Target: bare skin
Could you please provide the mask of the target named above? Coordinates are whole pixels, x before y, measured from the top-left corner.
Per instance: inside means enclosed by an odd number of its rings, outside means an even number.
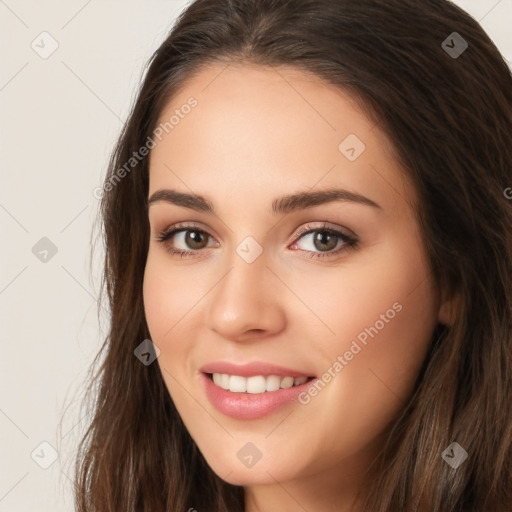
[[[215,214],[197,211],[162,200],[151,203],[149,210],[151,237],[144,279],[144,305],[151,338],[161,351],[158,361],[170,394],[188,430],[214,472],[229,483],[245,486],[246,512],[271,511],[346,512],[359,509],[353,498],[363,474],[382,446],[388,430],[410,396],[436,322],[450,323],[450,302],[434,283],[414,213],[415,193],[395,162],[388,139],[362,112],[348,94],[293,68],[268,68],[218,64],[201,71],[170,102],[160,116],[163,123],[192,96],[199,102],[150,152],[150,196],[161,188],[202,195],[214,206]],[[304,405],[296,401],[258,420],[240,420],[222,414],[209,402],[200,383],[200,366],[219,359],[235,362],[267,361],[320,377],[330,370],[331,380]],[[317,192],[329,189],[343,189],[371,200],[376,206],[348,200],[336,201],[277,215],[270,211],[275,198],[300,192]],[[350,134],[355,134],[367,148],[352,162],[338,146]],[[235,250],[250,235],[263,251],[249,264]],[[314,242],[315,234],[329,229],[358,238],[353,247],[336,235],[326,247]],[[249,441],[263,454],[257,463],[247,468],[236,454]],[[180,222],[193,224],[164,243],[157,242],[158,233]],[[371,325],[375,329],[355,355],[343,356]],[[185,236],[196,229],[204,232],[203,248],[187,245]],[[194,256],[171,255],[168,248],[195,251]],[[346,363],[339,372],[333,368],[340,355]],[[301,228],[316,229],[315,233],[298,236]]]

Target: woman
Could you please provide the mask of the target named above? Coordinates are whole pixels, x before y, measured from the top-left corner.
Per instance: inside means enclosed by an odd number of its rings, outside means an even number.
[[[416,511],[425,512],[506,512],[512,499],[512,204],[506,192],[511,185],[512,76],[502,56],[475,20],[446,0],[196,0],[186,9],[152,59],[135,105],[112,157],[101,195],[106,253],[104,279],[112,313],[110,329],[101,354],[94,418],[79,450],[76,497],[78,511],[257,511],[286,510],[376,512]]]

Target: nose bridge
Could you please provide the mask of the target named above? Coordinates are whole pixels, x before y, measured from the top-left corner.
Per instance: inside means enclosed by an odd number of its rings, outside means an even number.
[[[267,331],[279,328],[284,316],[274,286],[272,282],[275,278],[267,267],[268,261],[262,248],[255,239],[247,236],[226,259],[226,271],[216,286],[211,298],[207,321],[209,327],[225,337],[230,338],[235,338],[248,330],[260,330]]]
[[[225,283],[219,283],[219,285],[228,296],[235,296],[239,301],[250,300],[260,300],[265,293],[265,289],[270,273],[267,267],[268,261],[268,254],[260,243],[252,236],[246,236],[227,254],[224,261],[226,265],[230,269],[229,274],[224,278]]]

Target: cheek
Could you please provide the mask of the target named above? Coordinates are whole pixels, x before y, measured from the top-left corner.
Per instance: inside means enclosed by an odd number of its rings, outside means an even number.
[[[315,342],[315,349],[308,352],[319,371],[318,377],[324,384],[313,394],[303,397],[303,405],[299,412],[305,418],[315,418],[318,432],[323,433],[309,440],[311,451],[324,453],[321,464],[335,463],[340,457],[348,456],[378,437],[399,414],[410,396],[427,351],[436,320],[436,301],[428,266],[421,255],[390,247],[388,251],[380,250],[379,258],[357,267],[333,270],[328,279],[325,270],[310,274],[310,279],[295,282],[294,292],[305,298],[321,321],[320,325],[313,316],[294,317],[294,332],[300,333],[302,338]],[[291,439],[301,435],[296,428],[301,422],[296,416],[296,421],[280,426],[282,436]],[[313,471],[318,460],[308,466]],[[327,332],[325,324],[334,332]],[[277,439],[274,448],[279,451]]]
[[[144,274],[143,295],[145,315],[151,339],[160,349],[160,354],[158,362],[162,368],[174,373],[174,369],[170,366],[170,362],[174,361],[178,351],[185,348],[183,344],[171,342],[177,338],[181,327],[180,318],[184,317],[193,303],[194,286],[185,286],[182,273],[179,269],[172,272],[169,263],[159,254],[152,254],[150,249]],[[166,381],[168,376],[163,372]]]
[[[438,303],[428,261],[420,247],[408,233],[403,233],[382,243],[336,268],[327,270],[319,268],[310,270],[307,280],[295,280],[295,290],[311,304],[316,314],[331,331],[331,335],[319,338],[321,349],[332,355],[331,346],[339,351],[344,349],[348,350],[353,340],[359,340],[362,347],[370,348],[370,343],[376,353],[380,350],[398,350],[404,357],[414,355],[415,351],[421,356],[436,323]]]
[[[144,276],[143,291],[144,307],[146,319],[153,342],[159,344],[164,338],[166,333],[172,326],[172,319],[173,313],[177,304],[177,296],[173,293],[169,293],[170,289],[166,285],[165,274],[160,269],[158,265],[151,264],[149,257]]]
[[[208,291],[217,280],[195,270],[193,266],[181,266],[171,261],[166,252],[150,248],[144,273],[143,294],[145,315],[151,339],[161,351],[157,361],[161,369],[162,375],[172,398],[181,411],[190,406],[190,397],[183,389],[182,384],[197,372],[192,355],[204,323],[204,317],[201,313]]]
[[[329,382],[311,401],[311,407],[321,416],[323,404],[343,403],[343,407],[329,409],[329,417],[325,417],[325,424],[333,426],[342,424],[357,438],[371,439],[400,412],[412,392],[418,373],[425,358],[436,322],[437,300],[428,265],[420,251],[406,250],[399,244],[380,249],[378,259],[368,258],[364,265],[340,271],[339,278],[328,281],[319,274],[314,288],[310,283],[300,292],[311,299],[311,303],[320,306],[315,311],[336,335],[318,337],[319,366],[324,368],[324,373],[318,377]],[[336,297],[336,300],[315,300],[321,291],[323,297]]]
[[[167,346],[182,326],[181,321],[182,317],[186,321],[185,317],[194,304],[206,293],[196,272],[192,272],[171,262],[165,253],[150,248],[144,273],[143,292],[144,308],[148,327],[152,336],[152,340],[156,343],[160,342]]]
[[[310,271],[307,280],[299,280],[290,273],[287,277],[297,295],[306,298],[321,326],[312,315],[294,320],[308,334],[307,339],[316,340],[317,367],[330,368],[340,355],[346,354],[345,360],[353,369],[350,373],[351,383],[367,386],[367,379],[379,380],[371,371],[382,374],[385,382],[393,389],[393,383],[398,382],[398,395],[406,396],[424,359],[437,318],[437,298],[430,274],[430,268],[419,244],[413,245],[411,237],[401,235],[366,252],[360,257],[354,257],[349,263],[328,269],[318,267]],[[306,319],[324,334],[320,336],[308,328]],[[381,383],[376,386],[385,389],[385,384]]]
[[[188,348],[185,343],[175,343],[181,338],[180,330],[182,326],[178,320],[186,314],[185,306],[192,303],[187,294],[189,287],[185,288],[179,280],[180,272],[171,273],[169,265],[158,255],[153,258],[149,252],[144,277],[143,289],[144,309],[151,340],[161,350],[156,362],[159,366],[165,383],[172,400],[181,412],[189,410],[190,404],[178,383],[184,383],[186,376],[186,364]]]

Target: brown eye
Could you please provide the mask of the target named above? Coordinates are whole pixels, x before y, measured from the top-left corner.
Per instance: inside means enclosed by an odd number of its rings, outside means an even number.
[[[171,231],[164,233],[159,237],[159,242],[166,243],[172,242],[172,246],[178,246],[177,250],[197,250],[204,249],[207,245],[210,235],[202,230],[196,229],[175,229]],[[183,245],[186,247],[179,247],[179,245]]]
[[[313,239],[313,243],[315,248],[321,251],[328,251],[332,250],[336,247],[338,242],[339,236],[336,235],[328,231],[319,231],[315,233]]]
[[[186,233],[184,239],[185,244],[191,249],[195,250],[204,248],[207,244],[209,235],[201,231],[197,230],[185,230],[184,233]]]
[[[195,258],[203,256],[209,247],[218,247],[219,243],[206,231],[195,225],[182,224],[170,226],[157,234],[156,241],[163,245],[166,250],[173,256],[180,256],[180,258]]]
[[[324,258],[337,256],[349,249],[358,247],[358,239],[353,236],[350,236],[335,229],[327,228],[324,226],[318,226],[316,229],[309,225],[301,231],[291,247],[293,249],[298,249],[307,254],[307,258]]]

